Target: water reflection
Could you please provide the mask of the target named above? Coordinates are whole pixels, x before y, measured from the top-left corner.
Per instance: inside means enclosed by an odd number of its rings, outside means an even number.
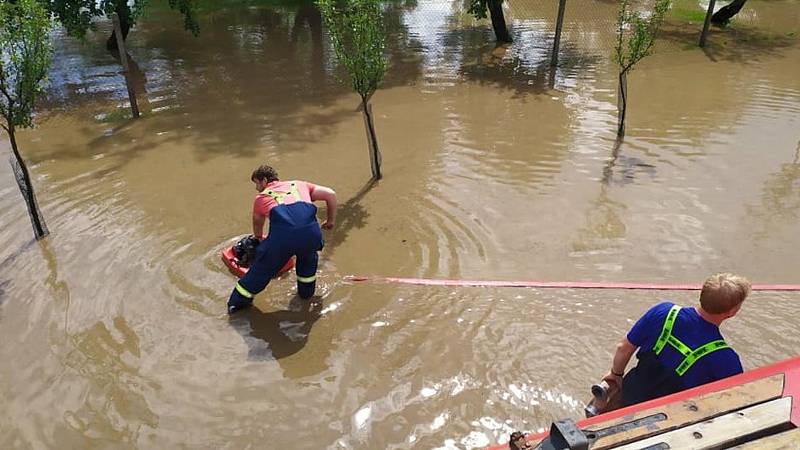
[[[280,146],[282,152],[298,151],[310,143],[325,139],[336,125],[353,114],[357,101],[351,108],[330,107],[337,99],[350,94],[349,88],[338,83],[331,75],[334,70],[332,52],[323,34],[320,13],[312,3],[303,3],[289,9],[237,8],[202,24],[203,32],[199,38],[194,38],[178,29],[166,29],[158,22],[141,24],[129,42],[136,92],[144,104],[152,103],[151,113],[157,113],[147,125],[139,125],[132,130],[113,129],[97,140],[96,145],[108,147],[117,142],[138,142],[133,151],[153,148],[157,142],[193,139],[202,155],[239,153],[243,156],[255,155],[259,148]],[[60,81],[58,86],[70,86],[70,81],[93,84],[101,78],[104,87],[93,89],[96,93],[113,96],[124,103],[124,81],[118,73],[118,67],[97,66],[102,54],[92,53],[89,59],[77,52],[76,59],[67,65],[57,65],[51,79]],[[395,5],[385,11],[392,35],[387,48],[392,69],[383,88],[407,84],[419,74],[419,59],[407,57],[405,31],[400,19],[404,10],[402,5]],[[62,91],[51,99],[54,108],[64,104],[76,105],[83,89]],[[62,37],[59,51],[75,52],[78,43]],[[155,133],[143,133],[143,128],[173,131],[164,139],[156,139]],[[240,59],[246,59],[253,69],[248,72],[238,70]],[[185,111],[225,111],[225,114],[189,114]],[[264,84],[264,76],[271,77],[271,82]],[[145,62],[141,69],[134,59]],[[39,155],[46,159],[56,153]]]
[[[800,144],[792,162],[781,165],[778,171],[771,174],[765,181],[761,191],[760,204],[749,206],[747,216],[749,222],[754,222],[752,226],[754,230],[753,237],[756,241],[762,241],[796,231],[796,227],[800,219],[800,162],[798,156],[800,149]]]
[[[11,281],[7,280],[0,280],[0,306],[1,306],[6,302],[7,298],[8,287]]]
[[[86,401],[65,410],[64,417],[67,426],[80,436],[91,436],[95,439],[84,439],[83,446],[106,441],[131,444],[137,442],[139,434],[145,428],[153,429],[158,427],[159,418],[150,408],[146,396],[152,395],[151,389],[140,384],[137,366],[140,353],[138,336],[122,317],[116,317],[112,320],[113,328],[109,329],[103,321],[70,336],[70,342],[73,348],[65,357],[64,364],[91,383],[83,394]]]
[[[637,157],[621,154],[621,150],[623,146],[623,139],[616,139],[611,153],[611,157],[603,168],[602,185],[607,186],[612,184],[621,185],[625,185],[635,182],[638,177],[643,174],[647,175],[652,178],[656,176],[657,170],[655,166]]]
[[[64,322],[63,328],[66,339],[69,339],[69,319],[71,298],[68,284],[60,277],[58,269],[58,264],[56,255],[53,251],[49,240],[43,240],[38,242],[40,247],[40,251],[47,262],[47,267],[48,271],[45,283],[49,288],[53,295],[54,300],[64,302]]]

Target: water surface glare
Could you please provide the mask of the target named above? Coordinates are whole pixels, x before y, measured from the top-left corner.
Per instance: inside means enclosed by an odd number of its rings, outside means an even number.
[[[373,101],[386,178],[364,192],[370,165],[358,97],[334,79],[339,74],[320,16],[313,6],[219,8],[202,12],[198,39],[183,31],[175,14],[155,8],[130,35],[129,44],[143,118],[125,119],[127,96],[117,63],[104,49],[106,22],[82,44],[55,32],[55,61],[36,127],[18,136],[51,236],[34,243],[28,217],[8,164],[0,169],[0,448],[183,448],[472,449],[503,441],[513,429],[537,430],[562,417],[580,418],[590,384],[607,371],[613,346],[642,312],[664,298],[691,305],[697,293],[434,287],[346,283],[346,275],[518,280],[696,283],[715,271],[736,271],[759,283],[800,283],[800,40],[800,9],[796,0],[751,1],[731,28],[712,32],[705,52],[693,47],[699,25],[672,17],[654,53],[629,76],[629,120],[625,142],[615,149],[615,69],[611,62],[615,3],[576,0],[569,2],[559,68],[548,68],[556,5],[521,0],[506,5],[514,44],[496,49],[488,23],[471,21],[457,2],[435,0],[385,4],[390,71]],[[250,311],[228,319],[224,305],[234,281],[219,261],[219,250],[250,230],[251,170],[266,161],[274,164],[285,179],[307,179],[336,188],[341,204],[338,228],[326,233],[318,280],[321,308],[309,311],[296,299],[291,275],[273,282]],[[723,331],[748,369],[796,355],[800,347],[799,294],[756,292]],[[682,0],[675,8],[702,8]],[[11,155],[3,136],[0,153]]]

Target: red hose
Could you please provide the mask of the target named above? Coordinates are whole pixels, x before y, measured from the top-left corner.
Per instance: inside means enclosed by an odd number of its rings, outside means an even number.
[[[510,281],[488,280],[463,280],[389,277],[347,276],[346,281],[357,283],[393,283],[435,286],[461,286],[484,287],[515,287],[538,288],[587,289],[624,289],[647,290],[698,290],[702,289],[702,284],[676,284],[642,283],[596,282],[574,281],[557,282],[539,281]],[[800,291],[800,285],[786,284],[753,284],[752,291]]]

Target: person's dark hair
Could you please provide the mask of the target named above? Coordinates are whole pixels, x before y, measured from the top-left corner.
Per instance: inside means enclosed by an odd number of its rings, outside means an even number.
[[[251,177],[251,181],[264,180],[268,182],[278,181],[279,180],[277,171],[272,167],[268,165],[262,165],[253,171]]]

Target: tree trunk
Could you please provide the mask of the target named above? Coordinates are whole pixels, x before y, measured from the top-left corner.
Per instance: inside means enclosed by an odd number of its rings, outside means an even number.
[[[723,26],[727,25],[731,18],[738,14],[746,2],[748,0],[733,0],[731,3],[721,8],[715,13],[713,15],[710,21],[716,25]]]
[[[16,163],[22,175],[22,183],[18,183],[21,192],[26,202],[31,220],[36,240],[44,238],[48,233],[43,218],[40,217],[37,203],[27,167],[18,150],[15,135],[15,130],[14,126],[9,124],[8,132],[12,149]],[[12,164],[12,170],[14,169]]]
[[[133,88],[130,71],[129,69],[128,58],[129,57],[125,48],[124,37],[119,39],[122,35],[121,24],[118,15],[114,14],[112,18],[115,34],[119,38],[115,40],[116,45],[117,43],[120,62],[123,68],[132,116],[134,118],[138,118],[140,114],[137,101],[136,94]]]
[[[131,11],[127,4],[127,1],[123,0],[118,0],[116,3],[115,11],[119,19],[122,36],[123,41],[126,40],[132,25],[131,24]],[[111,34],[108,39],[106,45],[108,51],[115,52],[119,48],[114,29],[112,29]]]
[[[559,0],[559,4],[557,16],[556,28],[555,32],[553,48],[551,58],[551,66],[556,67],[558,63],[558,55],[560,44],[561,35],[564,15],[565,10],[566,0]]]
[[[148,111],[150,109],[149,99],[147,93],[147,77],[138,64],[128,52],[127,56],[128,74],[126,80],[130,83],[132,91],[136,99],[138,113],[142,110]],[[143,109],[139,107],[143,105]]]
[[[715,0],[709,0],[709,4],[705,18],[703,28],[699,42],[699,47],[704,47],[706,42],[707,35],[711,18],[713,14],[715,4]]]
[[[624,136],[625,132],[625,125],[627,102],[627,71],[624,71],[619,74],[618,99],[618,129],[617,134],[620,138]]]
[[[376,135],[371,107],[366,98],[362,98],[362,110],[364,114],[365,125],[368,139],[369,147],[370,160],[373,178],[377,180],[382,179],[381,168],[381,162],[382,158],[379,149]]]
[[[508,31],[506,24],[502,7],[502,0],[488,0],[487,4],[489,11],[493,28],[497,42],[504,43],[511,43],[512,39]]]

